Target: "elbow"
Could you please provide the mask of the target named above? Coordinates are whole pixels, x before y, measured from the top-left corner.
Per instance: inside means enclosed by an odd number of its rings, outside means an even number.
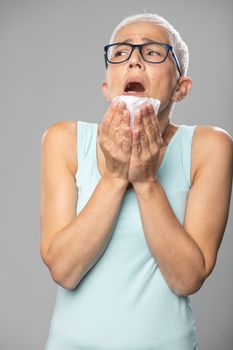
[[[65,276],[64,272],[59,270],[59,269],[52,267],[50,269],[49,267],[51,277],[54,282],[58,285],[66,289],[71,290],[75,288],[74,284],[71,283],[70,279]]]
[[[73,290],[75,289],[77,285],[74,285],[70,283],[68,282],[70,281],[58,279],[56,277],[56,279],[53,277],[54,282],[63,288],[69,290]]]
[[[75,273],[65,271],[65,270],[58,267],[59,266],[54,267],[50,269],[52,270],[50,272],[51,276],[55,283],[66,289],[71,290],[75,289],[79,283],[81,279],[81,274],[79,271],[81,269],[78,269],[78,273],[77,272],[77,268],[75,272]]]
[[[174,286],[171,288],[175,294],[181,297],[187,297],[191,295],[197,293],[195,292],[199,291],[203,284],[205,280],[206,279],[202,276],[198,278],[197,278],[194,280],[190,280],[185,283],[184,282]]]
[[[43,261],[48,268],[50,273],[50,275],[53,281],[60,286],[66,289],[72,290],[77,287],[77,285],[79,282],[81,278],[77,279],[77,274],[76,277],[76,281],[74,281],[74,276],[72,279],[71,273],[68,273],[64,267],[64,263],[59,262],[58,264],[57,258],[51,256],[53,255],[49,254],[45,254],[42,250],[41,252],[41,256]]]
[[[62,276],[63,275],[57,273],[53,271],[50,272],[51,276],[51,277],[56,284],[66,289],[70,290],[74,289],[74,286],[69,283],[69,281]]]
[[[174,293],[179,296],[182,297],[187,297],[191,295],[196,293],[201,287],[203,285],[197,285],[199,286],[191,287],[190,286],[187,288],[173,288]]]
[[[208,275],[206,271],[206,266],[205,261],[200,267],[200,268],[195,271],[194,270],[190,271],[188,275],[184,276],[183,274],[182,278],[174,280],[171,288],[174,292],[176,294],[179,296],[187,297],[199,291]]]

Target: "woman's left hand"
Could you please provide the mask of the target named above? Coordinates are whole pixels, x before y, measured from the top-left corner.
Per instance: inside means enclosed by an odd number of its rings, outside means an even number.
[[[156,166],[160,151],[160,146],[161,148],[163,142],[159,123],[153,107],[151,104],[147,104],[140,107],[138,112],[135,113],[134,126],[133,138],[132,143],[132,149],[129,168],[128,173],[128,180],[133,186],[137,183],[143,183],[153,181],[156,179],[156,173],[155,175]]]

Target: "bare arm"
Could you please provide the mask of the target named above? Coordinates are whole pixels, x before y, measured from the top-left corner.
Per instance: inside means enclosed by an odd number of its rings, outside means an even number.
[[[218,251],[228,219],[232,184],[233,159],[232,154],[232,139],[225,131],[217,130],[207,127],[200,129],[200,135],[196,144],[196,152],[200,160],[200,165],[188,196],[184,225],[180,224],[171,208],[165,193],[159,182],[139,184],[135,189],[139,203],[145,235],[152,252],[156,259],[161,270],[169,285],[179,295],[189,295],[195,293],[202,285],[205,279],[209,276],[215,265]]]
[[[49,268],[53,279],[59,284],[66,288],[72,289],[75,288],[81,279],[96,262],[103,253],[111,237],[113,229],[128,183],[127,179],[122,176],[127,166],[111,166],[117,170],[117,177],[112,177],[106,172],[97,185],[91,197],[79,214],[77,216],[75,211],[77,200],[77,192],[75,178],[75,172],[66,156],[70,153],[71,147],[76,147],[77,142],[71,145],[71,140],[74,139],[68,130],[67,123],[59,122],[47,129],[42,138],[41,160],[41,255],[45,263]],[[104,122],[104,127],[110,125],[111,119]],[[121,148],[114,141],[114,147]],[[118,173],[121,168],[121,174]]]

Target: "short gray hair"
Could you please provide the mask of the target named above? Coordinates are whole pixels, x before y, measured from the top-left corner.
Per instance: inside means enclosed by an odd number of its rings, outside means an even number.
[[[142,21],[146,21],[151,22],[165,29],[166,33],[167,32],[170,43],[176,55],[180,65],[181,74],[186,76],[189,62],[189,54],[188,47],[181,37],[178,31],[163,17],[156,14],[146,13],[134,15],[125,18],[120,22],[114,30],[111,36],[109,44],[112,44],[117,33],[120,29],[128,24],[137,22]]]

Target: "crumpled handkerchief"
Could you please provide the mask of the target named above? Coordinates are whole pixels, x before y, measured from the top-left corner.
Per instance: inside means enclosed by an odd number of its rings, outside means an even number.
[[[151,103],[153,106],[156,114],[157,114],[160,106],[160,100],[152,98],[142,97],[127,95],[123,95],[119,96],[116,96],[113,100],[113,102],[118,101],[123,101],[125,102],[130,113],[131,118],[130,119],[130,126],[133,131],[134,129],[134,115],[135,111],[137,108],[145,103]]]

